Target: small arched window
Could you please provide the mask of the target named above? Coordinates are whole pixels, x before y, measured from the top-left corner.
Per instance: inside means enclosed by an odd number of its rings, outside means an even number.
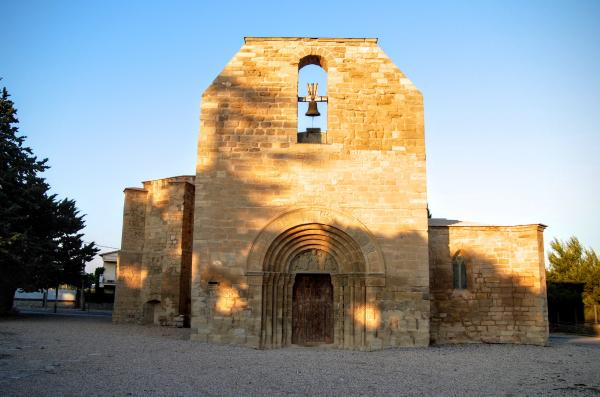
[[[452,261],[453,271],[453,285],[454,289],[467,289],[467,280],[466,261],[463,255],[461,250],[458,250],[454,256]]]
[[[298,66],[299,70],[298,75],[298,113],[297,117],[298,137],[298,143],[327,143],[327,106],[328,102],[327,91],[327,75],[326,68],[321,57],[314,55],[310,55],[301,59]]]

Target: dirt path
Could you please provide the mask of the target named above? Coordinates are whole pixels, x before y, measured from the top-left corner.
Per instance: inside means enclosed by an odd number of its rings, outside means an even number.
[[[204,344],[187,340],[188,330],[153,327],[113,325],[109,318],[93,317],[30,315],[26,317],[0,320],[0,396],[51,395],[88,395],[92,396],[165,395],[390,395],[600,395],[600,342],[586,338],[554,337],[550,347],[503,345],[466,345],[408,349],[393,349],[369,353],[311,348],[291,348],[264,351],[235,347]]]

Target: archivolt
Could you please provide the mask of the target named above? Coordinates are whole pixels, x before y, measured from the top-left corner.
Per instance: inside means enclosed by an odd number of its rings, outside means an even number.
[[[292,324],[293,290],[296,269],[290,269],[295,258],[307,251],[323,251],[332,257],[337,266],[306,270],[317,272],[325,271],[331,274],[335,312],[334,343],[340,347],[355,348],[365,346],[368,332],[372,332],[357,322],[354,309],[366,304],[374,296],[368,297],[375,292],[367,290],[367,284],[380,286],[385,273],[383,257],[374,239],[363,224],[353,217],[324,208],[312,207],[291,211],[283,214],[268,223],[255,239],[248,256],[248,275],[260,276],[260,284],[256,284],[260,292],[259,307],[261,311],[260,336],[260,347],[267,348],[291,345],[293,332]]]
[[[310,223],[293,227],[280,234],[273,242],[267,251],[263,265],[263,270],[267,272],[289,272],[289,266],[292,259],[302,252],[312,249],[318,249],[329,253],[341,267],[337,270],[341,273],[365,273],[365,259],[358,245],[343,231],[331,226],[315,223]]]
[[[321,67],[326,71],[328,71],[328,58],[331,58],[331,53],[320,48],[310,47],[304,49],[297,54],[298,60],[298,70],[302,69],[304,66],[311,65],[316,65]]]
[[[383,256],[373,237],[361,223],[353,217],[328,209],[316,207],[312,207],[290,211],[283,214],[270,222],[259,234],[252,245],[248,258],[248,265],[247,270],[251,272],[280,272],[285,273],[289,271],[289,263],[297,254],[310,249],[320,249],[332,255],[340,267],[339,273],[385,273]]]

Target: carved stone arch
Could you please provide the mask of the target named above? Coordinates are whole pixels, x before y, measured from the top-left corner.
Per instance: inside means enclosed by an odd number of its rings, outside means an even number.
[[[317,223],[306,223],[291,228],[280,234],[270,245],[263,262],[263,272],[287,272],[289,262],[302,251],[317,249],[331,255],[341,267],[340,273],[366,273],[366,267],[365,258],[356,242],[347,234],[338,228]]]
[[[315,47],[310,47],[308,48],[304,48],[299,52],[297,56],[298,62],[298,70],[302,69],[303,67],[311,64],[319,66],[328,72],[328,68],[331,63],[331,56],[330,52],[321,48]]]
[[[261,230],[251,246],[248,256],[247,267],[247,272],[278,271],[272,268],[263,267],[269,262],[267,255],[273,255],[275,250],[287,248],[278,243],[277,239],[282,240],[298,231],[298,226],[313,225],[303,229],[309,229],[309,233],[316,234],[315,230],[331,230],[327,237],[319,237],[313,236],[312,242],[318,244],[318,240],[329,239],[329,243],[336,243],[336,246],[345,246],[353,253],[358,250],[364,259],[364,272],[368,274],[385,274],[385,265],[383,255],[375,239],[366,227],[354,217],[343,213],[322,207],[311,207],[297,209],[284,213],[272,220]],[[348,236],[355,244],[351,244],[344,235]],[[341,255],[344,250],[338,249],[336,254]],[[314,225],[322,225],[318,227]]]
[[[304,281],[308,277],[330,277],[333,297],[329,307],[335,308],[333,314],[333,343],[342,348],[360,349],[365,347],[367,334],[374,331],[366,327],[360,320],[361,314],[356,311],[375,299],[376,290],[385,285],[385,268],[383,256],[374,238],[365,226],[352,216],[323,207],[311,207],[293,210],[280,215],[266,225],[253,242],[248,255],[247,274],[256,286],[255,310],[260,310],[260,347],[265,348],[281,347],[292,344],[295,326],[292,330],[292,314],[296,307],[293,293],[297,277]]]

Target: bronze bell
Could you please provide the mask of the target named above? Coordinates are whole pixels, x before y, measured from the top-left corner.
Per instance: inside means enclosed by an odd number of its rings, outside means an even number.
[[[307,112],[306,111],[305,116],[314,117],[320,116],[320,114],[318,110],[317,103],[316,101],[310,101],[309,104]]]

